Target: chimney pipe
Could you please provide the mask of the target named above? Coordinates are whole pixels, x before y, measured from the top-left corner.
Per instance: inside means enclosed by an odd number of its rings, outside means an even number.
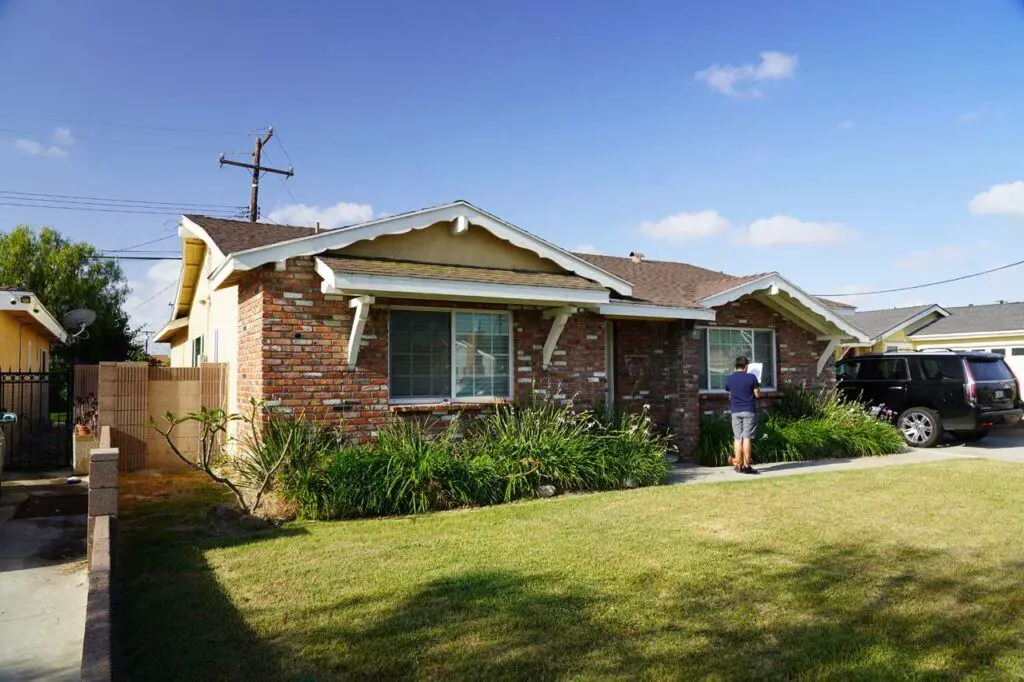
[[[314,234],[318,234],[320,231],[320,223],[318,220],[315,224],[314,230]]]
[[[634,263],[642,263],[645,259],[645,255],[640,252],[634,251],[630,253],[630,257]]]

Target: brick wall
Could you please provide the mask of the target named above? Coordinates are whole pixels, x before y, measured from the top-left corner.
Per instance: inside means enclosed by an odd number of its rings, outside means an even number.
[[[817,372],[817,361],[827,346],[827,341],[818,341],[816,334],[808,331],[781,314],[767,307],[755,299],[744,298],[738,301],[716,308],[716,321],[707,326],[740,327],[774,329],[776,338],[777,380],[779,386],[792,385],[811,388],[835,383],[834,361],[830,361],[820,376]],[[727,407],[727,398],[723,395],[703,395],[701,399],[701,410],[706,411],[721,411]]]
[[[514,396],[523,399],[535,391],[592,404],[606,398],[604,319],[592,314],[573,315],[566,325],[548,371],[541,370],[542,348],[552,321],[543,318],[541,310],[515,306],[376,298],[365,326],[356,368],[348,370],[347,345],[352,323],[352,311],[343,297],[323,295],[310,258],[289,259],[287,269],[280,272],[269,266],[250,273],[239,287],[239,406],[243,408],[250,398],[266,400],[268,406],[285,413],[303,411],[323,421],[338,425],[354,441],[372,440],[381,426],[394,414],[406,418],[429,418],[444,422],[458,413],[465,419],[480,415],[480,406],[388,406],[388,307],[402,305],[425,307],[512,310],[513,355],[512,366]]]
[[[669,429],[680,452],[684,454],[691,453],[696,446],[698,436],[699,404],[697,390],[697,343],[692,336],[693,324],[677,321],[616,320],[614,324],[615,344],[615,396],[617,408],[636,412],[644,405],[649,406],[652,418],[663,428]]]

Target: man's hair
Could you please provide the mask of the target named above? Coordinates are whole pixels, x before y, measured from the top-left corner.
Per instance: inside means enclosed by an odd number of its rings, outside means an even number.
[[[745,370],[748,366],[748,359],[744,356],[740,356],[736,358],[735,365],[736,370]]]

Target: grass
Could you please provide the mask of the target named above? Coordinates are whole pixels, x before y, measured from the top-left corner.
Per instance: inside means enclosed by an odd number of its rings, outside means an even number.
[[[716,484],[648,488],[400,518],[321,523],[296,523],[256,536],[217,536],[201,519],[218,492],[172,479],[182,497],[147,502],[130,486],[122,516],[115,663],[125,679],[681,679],[1013,679],[1024,675],[1024,515],[1020,514],[1024,467],[981,460]],[[147,481],[143,497],[162,492]]]

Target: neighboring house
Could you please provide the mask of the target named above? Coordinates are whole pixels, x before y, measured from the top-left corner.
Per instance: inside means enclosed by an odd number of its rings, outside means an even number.
[[[871,338],[865,343],[845,343],[840,352],[845,355],[854,355],[891,350],[923,350],[933,348],[960,350],[985,350],[1005,355],[1008,363],[1018,376],[1024,376],[1024,302],[1003,302],[989,305],[973,305],[958,307],[942,307],[936,304],[879,310],[853,312],[847,318]]]
[[[371,439],[391,415],[422,415],[449,420],[455,413],[474,414],[496,403],[541,394],[634,410],[648,404],[659,423],[671,428],[687,451],[696,445],[700,412],[725,405],[723,382],[740,353],[764,364],[764,384],[771,389],[785,384],[815,385],[833,381],[832,358],[839,344],[869,340],[851,321],[776,273],[737,277],[681,263],[571,253],[463,201],[330,230],[183,216],[179,230],[183,245],[182,273],[171,319],[154,340],[170,343],[173,367],[220,361],[229,364],[228,407],[234,410],[254,397],[282,411],[304,411],[339,425],[353,440]]]
[[[914,331],[909,338],[915,349],[948,348],[959,350],[986,350],[1005,355],[1009,365],[1019,377],[1024,377],[1024,302],[1005,302],[988,305],[975,305],[947,308],[948,315]]]
[[[908,350],[914,347],[909,335],[922,328],[950,315],[949,311],[936,304],[857,312],[851,311],[847,314],[849,320],[870,337],[868,341],[861,344],[848,344],[845,355],[856,355],[893,350]]]
[[[46,371],[50,368],[51,348],[53,344],[67,341],[69,335],[49,312],[34,293],[20,289],[0,287],[0,372],[35,372]]]

